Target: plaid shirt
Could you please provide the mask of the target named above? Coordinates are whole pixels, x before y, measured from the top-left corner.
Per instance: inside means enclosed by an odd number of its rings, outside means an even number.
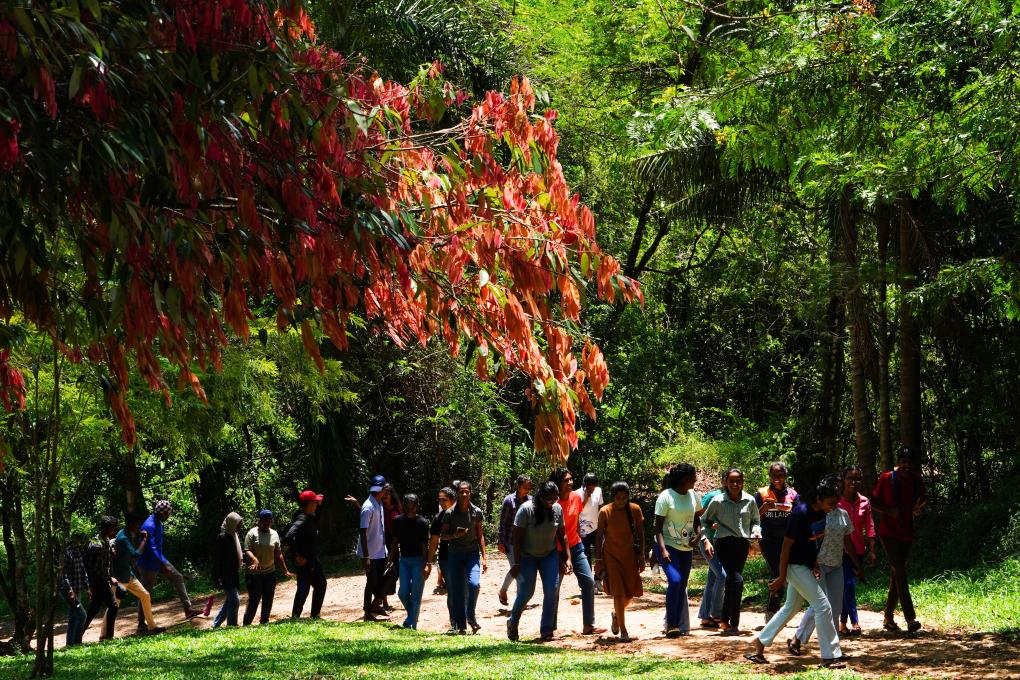
[[[88,575],[85,566],[85,562],[82,549],[69,545],[65,549],[62,571],[63,586],[66,588],[72,589],[75,593],[84,592],[88,589]]]
[[[498,533],[498,543],[508,547],[512,547],[512,533],[516,514],[520,506],[525,502],[531,500],[531,495],[527,496],[523,499],[519,499],[516,491],[505,497],[501,509]]]
[[[97,534],[88,545],[86,555],[87,563],[86,567],[90,582],[95,583],[106,583],[110,580],[113,555],[113,543],[101,534]]]

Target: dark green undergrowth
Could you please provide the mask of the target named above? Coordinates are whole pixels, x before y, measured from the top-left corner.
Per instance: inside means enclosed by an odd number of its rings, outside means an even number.
[[[106,678],[152,680],[187,678],[337,678],[362,677],[421,678],[600,678],[688,678],[700,680],[720,680],[739,676],[763,680],[770,676],[750,674],[746,665],[693,663],[651,655],[636,656],[611,653],[573,652],[534,643],[516,644],[482,636],[451,637],[406,631],[376,624],[351,624],[306,621],[282,622],[266,626],[172,633],[149,638],[127,639],[58,651],[55,658],[56,678]],[[27,678],[32,663],[29,657],[0,659],[0,678]],[[814,678],[848,680],[863,677],[854,673],[815,670],[785,677],[807,680]]]

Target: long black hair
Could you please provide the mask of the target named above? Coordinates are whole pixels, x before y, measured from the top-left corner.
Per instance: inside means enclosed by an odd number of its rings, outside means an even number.
[[[552,507],[546,507],[543,499],[550,498],[555,503],[559,496],[559,487],[553,480],[543,483],[533,500],[534,510],[536,519],[535,524],[537,526],[541,525],[545,520],[553,521],[554,515],[554,511]]]
[[[808,500],[808,504],[830,498],[841,496],[840,479],[837,475],[828,475],[821,479],[818,484],[812,492]]]
[[[666,481],[668,488],[675,490],[679,487],[681,483],[688,479],[696,476],[696,468],[692,465],[688,463],[681,463],[674,466],[668,471]]]

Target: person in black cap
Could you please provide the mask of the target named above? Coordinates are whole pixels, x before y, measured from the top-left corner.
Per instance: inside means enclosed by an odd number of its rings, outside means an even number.
[[[389,620],[386,612],[376,602],[381,602],[384,592],[384,577],[387,558],[387,548],[385,538],[384,508],[380,498],[387,481],[382,475],[376,475],[370,481],[369,496],[361,506],[359,522],[359,539],[357,549],[357,555],[362,558],[366,576],[363,604],[364,620],[368,621]]]
[[[299,497],[300,509],[295,515],[292,523],[285,536],[286,545],[295,555],[297,585],[292,610],[292,618],[299,618],[310,589],[312,590],[312,601],[310,613],[311,618],[319,618],[322,604],[325,595],[326,581],[318,556],[317,539],[316,512],[324,497],[311,490],[304,490]]]
[[[276,575],[277,563],[286,578],[292,576],[284,560],[281,541],[277,532],[272,527],[274,514],[266,508],[258,512],[258,523],[247,532],[244,542],[244,548],[248,569],[245,579],[248,599],[243,619],[244,626],[251,625],[261,602],[260,623],[264,624],[269,621],[274,599],[277,580]]]

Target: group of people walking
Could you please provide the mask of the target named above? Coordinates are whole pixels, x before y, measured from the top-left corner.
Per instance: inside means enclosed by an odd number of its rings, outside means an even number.
[[[765,627],[754,637],[747,660],[767,664],[764,652],[804,603],[810,605],[787,648],[798,656],[816,629],[824,665],[840,663],[839,637],[861,633],[854,595],[865,561],[874,565],[876,532],[892,566],[884,627],[898,631],[894,611],[901,604],[909,631],[920,629],[910,598],[906,568],[913,532],[912,518],[924,507],[924,485],[910,469],[910,450],[902,450],[895,470],[881,475],[870,500],[860,493],[864,474],[853,465],[802,495],[787,484],[787,468],[777,461],[769,469],[769,484],[752,495],[744,490],[744,474],[738,467],[724,471],[718,488],[702,495],[696,491],[697,471],[688,463],[671,467],[655,503],[650,553],[646,545],[645,517],[625,481],[614,482],[606,500],[593,473],[575,490],[571,471],[561,467],[536,488],[530,477],[520,476],[500,507],[497,543],[510,568],[497,593],[501,604],[509,607],[505,633],[510,640],[519,639],[521,617],[541,580],[542,599],[539,635],[551,640],[557,627],[559,594],[564,578],[573,575],[580,589],[582,634],[604,633],[595,623],[595,594],[600,590],[612,598],[611,632],[628,641],[626,610],[633,599],[643,595],[642,573],[648,564],[659,566],[667,581],[663,631],[669,639],[691,633],[687,588],[696,549],[710,567],[698,616],[702,628],[739,635],[745,568],[752,541],[759,541],[770,575]],[[371,622],[390,619],[389,595],[397,594],[406,614],[401,626],[416,630],[426,581],[436,566],[439,594],[445,590],[451,635],[480,630],[476,614],[481,575],[488,569],[482,511],[472,501],[471,483],[457,480],[437,493],[438,513],[427,519],[416,494],[399,498],[383,476],[374,476],[363,503],[349,496],[345,499],[360,509],[357,554],[364,568],[363,618]],[[147,520],[129,514],[122,530],[116,518],[103,517],[97,534],[86,546],[79,536],[66,549],[61,585],[68,604],[67,645],[77,644],[94,617],[105,608],[103,639],[112,637],[120,598],[128,591],[139,599],[138,628],[141,633],[160,633],[152,617],[150,592],[159,575],[173,583],[187,619],[202,613],[193,607],[181,576],[163,552],[163,526],[171,511],[169,502],[160,500]],[[319,617],[327,582],[318,557],[316,515],[324,496],[307,490],[299,495],[299,507],[282,541],[273,527],[273,513],[266,508],[242,539],[242,515],[228,513],[214,545],[213,577],[226,596],[212,626],[238,625],[242,569],[248,596],[243,624],[252,624],[261,605],[260,623],[270,620],[278,571],[298,579],[291,615],[299,618],[311,593],[311,617]],[[296,567],[292,575],[284,556],[288,550]],[[881,516],[877,533],[872,512]],[[511,606],[509,586],[517,586]]]
[[[158,634],[165,629],[156,625],[152,612],[151,592],[160,576],[173,585],[187,619],[210,614],[213,597],[208,598],[204,612],[193,606],[182,575],[163,552],[163,528],[171,513],[171,503],[160,499],[147,519],[128,512],[122,529],[117,518],[105,515],[99,522],[99,531],[90,541],[82,534],[74,535],[64,551],[58,586],[68,607],[66,646],[81,644],[83,635],[97,615],[103,612],[100,640],[113,638],[116,620],[122,599],[129,593],[139,600],[137,634]],[[277,565],[285,577],[297,577],[297,586],[292,613],[294,617],[300,616],[309,592],[313,591],[312,616],[318,617],[325,591],[326,582],[318,558],[315,512],[323,496],[312,491],[304,491],[299,497],[300,506],[283,540],[273,528],[273,513],[265,508],[258,513],[258,521],[242,538],[240,534],[244,519],[234,511],[226,516],[214,543],[212,566],[213,581],[224,591],[224,603],[214,618],[213,627],[238,624],[242,568],[248,597],[243,619],[245,625],[252,624],[261,604],[260,623],[268,622],[272,609],[277,580]],[[284,558],[284,545],[289,548],[296,566],[292,574]]]

